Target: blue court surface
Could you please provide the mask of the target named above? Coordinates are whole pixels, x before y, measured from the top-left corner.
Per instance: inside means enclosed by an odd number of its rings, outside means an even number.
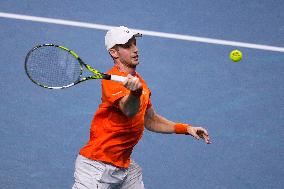
[[[251,48],[161,37],[150,35],[145,35],[137,41],[140,52],[140,64],[137,70],[145,79],[152,91],[153,108],[161,115],[175,122],[186,122],[205,127],[209,131],[213,144],[208,145],[189,136],[156,134],[145,130],[143,138],[134,150],[132,158],[142,167],[144,181],[146,189],[280,189],[284,187],[284,52],[264,49]],[[1,54],[0,83],[1,92],[0,119],[0,189],[65,189],[73,187],[74,162],[80,148],[88,141],[90,124],[94,113],[99,105],[101,92],[100,81],[92,80],[64,90],[47,90],[33,84],[24,73],[24,62],[26,53],[36,44],[51,43],[63,45],[73,50],[85,61],[99,70],[106,71],[112,67],[113,63],[104,46],[104,36],[107,30],[39,22],[4,17],[0,17]],[[278,47],[283,50],[284,44],[284,1],[280,0],[269,1],[261,0],[209,1],[211,0],[147,1],[96,1],[14,0],[0,2],[0,12],[5,13],[41,17],[112,26],[124,25],[135,29],[240,42]],[[243,60],[234,64],[229,58],[229,52],[234,49],[243,51]]]

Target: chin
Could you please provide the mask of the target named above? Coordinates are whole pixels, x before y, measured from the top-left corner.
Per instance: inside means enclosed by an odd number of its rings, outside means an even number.
[[[138,65],[139,65],[139,61],[135,62],[132,62],[130,66],[134,68]]]

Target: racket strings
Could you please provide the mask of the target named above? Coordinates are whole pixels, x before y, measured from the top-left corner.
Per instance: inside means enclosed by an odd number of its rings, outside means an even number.
[[[79,80],[82,73],[82,69],[76,57],[75,58],[72,54],[65,50],[57,47],[51,46],[44,46],[39,48],[38,48],[30,53],[28,58],[26,62],[26,67],[28,74],[33,81],[42,86],[47,87],[62,87],[67,86]]]

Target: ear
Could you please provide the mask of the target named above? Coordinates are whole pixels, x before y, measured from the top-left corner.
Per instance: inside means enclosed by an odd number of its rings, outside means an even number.
[[[118,51],[116,49],[112,48],[110,49],[109,50],[109,54],[115,59],[117,59],[119,56]]]

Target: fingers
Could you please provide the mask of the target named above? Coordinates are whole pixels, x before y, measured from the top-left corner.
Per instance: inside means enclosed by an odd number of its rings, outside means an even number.
[[[202,139],[208,144],[211,144],[210,138],[208,133],[207,130],[201,127],[192,127],[192,132],[190,134],[195,138],[198,140],[201,138]]]
[[[211,144],[211,143],[210,139],[208,135],[206,135],[202,136],[202,137],[207,144]]]
[[[128,89],[132,91],[136,91],[140,89],[142,89],[142,85],[138,78],[137,77],[133,77],[133,76],[129,74],[127,77],[127,78],[123,83],[124,86]]]
[[[211,144],[210,138],[208,133],[206,129],[202,128],[198,128],[197,133],[207,144]]]
[[[197,133],[196,127],[189,127],[188,129],[188,133],[196,139],[199,140],[200,138],[198,134]]]

